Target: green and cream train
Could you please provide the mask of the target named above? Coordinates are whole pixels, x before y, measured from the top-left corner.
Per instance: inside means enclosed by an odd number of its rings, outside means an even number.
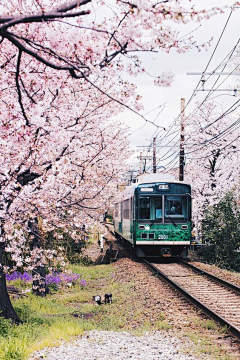
[[[183,182],[175,181],[173,176],[165,174],[146,174],[139,177],[136,183],[126,187],[124,191],[119,194],[114,205],[114,227],[116,236],[131,246],[137,257],[186,257],[187,255],[191,240],[191,189],[190,185]]]

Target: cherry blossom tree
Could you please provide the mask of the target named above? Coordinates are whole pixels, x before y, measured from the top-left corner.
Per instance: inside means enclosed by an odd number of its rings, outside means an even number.
[[[168,51],[175,49],[181,53],[194,46],[207,46],[196,44],[192,36],[180,37],[176,26],[193,20],[200,21],[215,13],[216,9],[209,13],[183,9],[180,2],[134,0],[130,1],[116,0],[77,0],[65,3],[61,0],[3,0],[0,5],[0,109],[1,113],[0,136],[1,165],[0,178],[1,183],[0,204],[1,231],[0,254],[0,314],[16,322],[20,321],[12,307],[7,294],[2,258],[4,250],[10,252],[17,266],[21,266],[24,262],[33,267],[43,266],[54,253],[44,251],[37,243],[41,236],[30,225],[37,216],[41,216],[43,229],[67,225],[76,230],[83,223],[96,221],[99,213],[113,193],[113,183],[121,173],[123,161],[126,157],[126,130],[118,124],[109,122],[109,118],[120,112],[124,106],[141,115],[141,104],[135,88],[129,81],[123,80],[121,74],[136,75],[145,71],[141,61],[141,52]],[[165,72],[154,80],[156,85],[167,86],[171,85],[172,75]]]
[[[186,180],[192,184],[193,190],[193,218],[195,223],[201,223],[204,210],[209,206],[216,204],[228,192],[233,190],[238,184],[240,171],[239,162],[239,143],[240,139],[239,120],[239,116],[236,112],[228,116],[219,104],[213,102],[209,102],[202,105],[197,113],[189,120],[186,129],[187,135],[186,144],[187,151]]]
[[[48,230],[57,226],[71,228],[71,237],[77,237],[77,232],[82,225],[96,223],[100,213],[104,212],[107,203],[115,191],[113,184],[121,174],[124,168],[123,161],[129,155],[125,129],[118,124],[109,121],[109,112],[114,115],[118,110],[113,101],[106,100],[87,86],[80,91],[72,88],[75,94],[69,94],[59,90],[59,94],[53,108],[49,112],[49,107],[45,104],[46,109],[40,107],[42,120],[41,127],[37,129],[33,121],[30,129],[24,125],[19,131],[17,122],[8,120],[8,131],[3,132],[2,154],[6,155],[2,159],[2,209],[1,214],[4,221],[4,229],[5,233],[4,242],[5,251],[10,252],[17,266],[27,266],[28,270],[38,268],[47,263],[56,254],[47,250],[43,250],[39,245],[41,238],[29,228],[29,219],[35,220],[39,215],[42,219],[42,228]],[[31,236],[35,242],[35,247],[30,240]],[[61,104],[65,101],[66,108]],[[17,135],[17,141],[12,135]]]

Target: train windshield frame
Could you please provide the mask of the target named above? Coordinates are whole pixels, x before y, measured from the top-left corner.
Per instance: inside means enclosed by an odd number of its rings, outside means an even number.
[[[185,223],[189,222],[191,217],[190,210],[190,200],[188,194],[175,194],[151,195],[142,195],[138,196],[138,213],[137,211],[139,221],[150,221],[152,222],[169,224],[174,222],[175,223]]]

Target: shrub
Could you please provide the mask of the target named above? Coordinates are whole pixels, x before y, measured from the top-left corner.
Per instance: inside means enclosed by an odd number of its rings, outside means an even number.
[[[6,335],[11,332],[10,331],[12,327],[12,323],[10,319],[5,319],[1,317],[0,318],[0,337],[2,336],[6,336]]]
[[[64,251],[66,258],[70,261],[75,254],[79,254],[78,255],[82,253],[82,248],[84,248],[88,239],[88,233],[84,230],[79,230],[78,233],[79,240],[77,241],[71,237],[71,234],[66,231],[63,230],[65,229],[58,228],[58,229],[51,231],[46,234],[46,240],[47,248],[52,249],[56,249],[60,247],[64,249]]]
[[[237,202],[232,193],[228,193],[217,205],[210,207],[206,210],[204,219],[202,225],[203,240],[207,245],[202,255],[203,259],[209,262],[218,264],[220,267],[236,271],[240,271],[240,253],[236,251],[240,246],[240,211],[238,208]]]
[[[73,255],[68,257],[68,261],[69,260],[71,264],[76,264],[84,266],[88,266],[93,265],[93,260],[92,262],[91,258],[86,255],[82,256],[84,255],[80,254],[76,253],[77,254],[73,254]]]

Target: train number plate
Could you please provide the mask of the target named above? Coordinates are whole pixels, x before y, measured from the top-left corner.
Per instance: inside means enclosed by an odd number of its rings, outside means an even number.
[[[159,235],[158,238],[160,240],[167,240],[168,239],[168,235]]]

